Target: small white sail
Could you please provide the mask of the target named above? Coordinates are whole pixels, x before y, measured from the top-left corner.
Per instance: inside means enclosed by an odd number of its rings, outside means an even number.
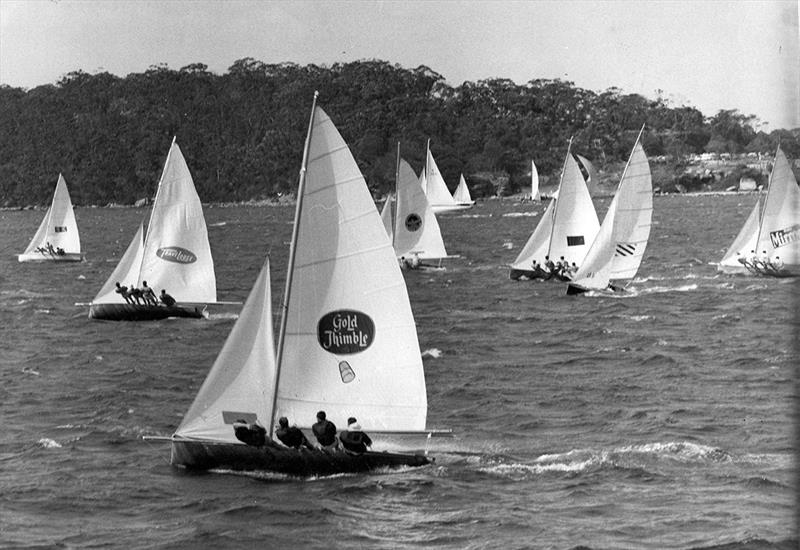
[[[47,211],[34,236],[25,250],[18,258],[20,262],[31,261],[56,260],[82,260],[79,233],[71,201],[64,178],[60,173],[51,204]]]
[[[586,186],[590,196],[594,197],[599,194],[599,189],[598,185],[599,179],[597,171],[591,162],[584,156],[577,154],[575,155],[583,166],[587,173]]]
[[[394,207],[393,209],[394,200],[393,195],[389,194],[387,196],[381,211],[381,219],[388,236],[393,242],[394,236],[394,222],[393,215]],[[416,182],[416,175],[415,177],[415,184]]]
[[[345,426],[348,416],[356,416],[368,430],[383,431],[424,430],[426,421],[427,403],[424,374],[415,325],[404,280],[392,246],[362,175],[346,144],[328,116],[316,106],[310,130],[305,185],[298,198],[293,261],[287,281],[285,312],[278,361],[279,378],[276,407],[273,417],[285,416],[302,427],[311,426],[319,409],[326,411],[328,418],[339,426]]]
[[[116,292],[116,283],[118,282],[123,286],[137,286],[140,268],[144,251],[143,227],[140,222],[137,232],[117,265],[111,275],[95,297],[92,303],[125,303],[123,296]]]
[[[180,437],[237,443],[232,425],[236,420],[241,419],[251,423],[257,420],[267,428],[273,405],[274,386],[276,381],[275,349],[273,333],[269,258],[268,257],[242,310],[203,384],[175,434]]]
[[[770,178],[769,187],[762,214],[756,249],[756,258],[770,264],[781,274],[800,275],[800,189],[784,153],[778,148],[775,157],[774,165]]]
[[[587,252],[599,229],[599,222],[590,196],[577,164],[568,150],[563,169],[553,216],[553,227],[548,248],[548,255],[553,262],[557,262],[563,257],[567,263],[575,263],[580,266]]]
[[[556,199],[552,199],[539,222],[523,248],[517,257],[511,265],[512,270],[529,271],[532,269],[532,263],[535,259],[539,263],[543,263],[545,258],[548,254],[548,249],[553,223],[553,216],[555,207]]]
[[[541,201],[541,196],[539,188],[539,176],[538,171],[533,160],[531,160],[531,199],[537,201]]]
[[[138,284],[145,280],[153,288],[164,288],[179,302],[213,303],[217,300],[214,267],[201,203],[194,186],[188,167],[177,143],[173,140],[162,174],[145,239],[144,254]]]
[[[417,178],[413,170],[405,160],[401,159],[399,163],[397,187],[397,204],[394,234],[394,247],[397,258],[414,255],[421,260],[441,259],[447,257],[447,254],[438,222],[425,194],[417,183]]]
[[[426,164],[424,172],[425,180],[425,184],[424,188],[429,202],[435,213],[464,209],[471,205],[461,205],[457,204],[446,185],[428,145],[427,151]]]
[[[739,261],[740,258],[745,259],[749,258],[754,255],[760,223],[760,219],[761,201],[758,199],[745,223],[719,263],[717,269],[722,272],[731,274],[736,273],[743,273],[747,272],[747,268]]]
[[[475,202],[472,200],[470,192],[465,180],[463,174],[460,175],[459,183],[453,195],[453,198],[457,203],[465,205],[471,205]]]
[[[574,277],[574,284],[586,289],[606,289],[611,281],[629,282],[635,275],[641,263],[650,233],[652,214],[652,185],[649,164],[640,142],[641,132],[635,144],[625,169],[616,193],[597,235],[583,262]]]

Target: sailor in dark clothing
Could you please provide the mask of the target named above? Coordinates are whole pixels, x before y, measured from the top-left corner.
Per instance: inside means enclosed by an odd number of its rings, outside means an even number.
[[[116,288],[115,292],[121,295],[127,303],[131,304],[134,303],[132,299],[128,290],[127,286],[123,286],[118,282],[116,282]]]
[[[175,305],[176,302],[174,298],[170,295],[166,293],[165,289],[162,289],[161,292],[160,298],[161,302],[165,304],[167,307],[171,307]]]
[[[367,434],[363,432],[355,417],[348,418],[348,426],[347,430],[343,430],[339,436],[340,442],[345,450],[355,453],[363,453],[367,451],[367,448],[372,446],[372,440]]]
[[[312,430],[320,446],[324,449],[335,449],[337,446],[337,430],[335,424],[326,419],[326,413],[323,411],[319,411],[316,416],[318,421],[312,426]]]
[[[236,438],[250,446],[260,447],[265,445],[266,441],[266,429],[257,422],[257,421],[250,425],[246,420],[238,419],[233,424],[235,434]]]
[[[298,449],[305,447],[309,449],[313,449],[313,447],[300,429],[295,426],[289,426],[287,417],[280,417],[278,423],[280,424],[276,430],[276,438],[288,447]]]
[[[135,301],[136,305],[141,305],[143,299],[143,295],[142,290],[136,287],[131,287],[130,291],[130,295],[132,296]]]

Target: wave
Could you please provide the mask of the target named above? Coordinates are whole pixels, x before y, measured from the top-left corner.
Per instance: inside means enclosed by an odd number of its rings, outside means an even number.
[[[41,447],[46,449],[59,448],[63,446],[53,439],[45,438],[40,438],[37,443]]]
[[[436,348],[429,348],[431,349],[427,349],[421,353],[422,358],[434,358],[434,359],[438,358],[442,355],[442,351]]]
[[[502,215],[501,217],[511,217],[509,218],[518,217],[535,217],[539,216],[539,213],[535,212],[510,212],[512,213],[507,213]]]

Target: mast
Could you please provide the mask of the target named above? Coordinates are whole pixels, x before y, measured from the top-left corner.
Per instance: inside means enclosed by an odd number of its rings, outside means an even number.
[[[755,248],[753,251],[755,257],[758,257],[758,249],[761,237],[763,221],[764,221],[764,212],[768,203],[770,194],[772,190],[773,176],[774,174],[778,151],[780,151],[780,146],[779,144],[774,157],[773,166],[768,179],[768,186],[764,202],[760,210],[759,222],[757,236],[755,243]],[[759,195],[759,201],[760,199],[760,193]]]
[[[573,138],[571,135],[568,145],[568,149],[562,169],[558,190],[559,196],[555,199],[556,203],[554,209],[553,215],[546,256],[549,257],[552,246],[553,233],[557,218],[561,186],[563,182],[563,177],[566,169],[567,161],[571,152],[571,147]]]
[[[397,233],[397,212],[399,193],[399,184],[400,164],[399,166],[400,158],[400,143],[398,140],[397,145],[396,163],[395,182],[395,196],[396,194],[394,211],[392,211],[391,206],[389,211],[394,214],[394,229],[392,233],[392,246],[394,249],[395,240],[395,236]],[[390,197],[386,200],[390,200],[391,196]],[[426,157],[426,164],[427,162],[427,155]]]
[[[305,142],[301,167],[299,175],[299,182],[296,200],[296,210],[291,241],[285,291],[283,301],[281,305],[281,321],[276,358],[276,369],[272,403],[269,419],[269,429],[266,435],[271,438],[274,426],[274,418],[281,372],[289,301],[290,300],[294,266],[296,257],[296,244],[299,231],[299,224],[303,201],[310,142],[314,124],[316,104],[319,92],[315,91],[313,100],[307,135]]]

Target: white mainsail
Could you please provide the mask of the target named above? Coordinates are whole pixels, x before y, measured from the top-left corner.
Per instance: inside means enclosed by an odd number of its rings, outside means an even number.
[[[163,288],[180,303],[213,303],[217,301],[215,273],[202,206],[187,165],[178,145],[173,139],[161,176],[148,227],[140,252],[135,253],[135,263],[125,270],[125,280],[120,277],[124,273],[118,273],[119,265],[102,289],[112,288],[118,280],[121,284],[140,286],[144,280],[156,291]],[[114,292],[106,293],[102,290],[92,303],[124,303],[122,296]],[[139,242],[138,233],[125,255],[127,256],[134,244]]]
[[[273,407],[273,398],[276,375],[275,347],[273,337],[272,310],[269,258],[268,257],[242,310],[203,384],[175,434],[180,437],[237,443],[231,424],[240,418],[249,422],[257,420],[266,426]]]
[[[597,235],[574,277],[574,284],[587,289],[606,289],[611,281],[629,282],[635,275],[641,263],[650,233],[652,214],[652,191],[651,174],[648,161],[641,145],[641,131],[630,156],[616,193]]]
[[[538,171],[533,160],[531,160],[531,199],[537,201],[541,201],[541,196],[539,188],[539,176]]]
[[[59,249],[65,254],[81,255],[81,248],[79,234],[72,204],[63,175],[59,175],[51,204],[31,241],[19,259],[23,261],[30,259],[46,259],[47,253],[38,252],[38,250],[50,250],[55,251]]]
[[[748,269],[738,260],[749,258],[754,255],[759,229],[760,221],[761,202],[759,198],[754,206],[745,223],[719,263],[717,269],[725,273],[744,273]]]
[[[460,175],[459,183],[453,195],[453,199],[459,204],[470,205],[474,204],[474,201],[472,200],[470,192],[465,180],[463,174]]]
[[[400,159],[398,167],[396,213],[393,244],[397,258],[414,255],[421,260],[446,258],[447,254],[439,226],[435,215],[425,194],[417,183],[417,178],[411,166],[404,160]]]
[[[309,131],[307,164],[303,186],[299,192],[285,303],[285,311],[278,351],[279,380],[273,418],[285,416],[303,428],[314,423],[316,411],[323,410],[336,425],[345,426],[348,416],[356,416],[368,429],[380,431],[424,430],[426,421],[427,403],[424,374],[415,325],[404,280],[392,246],[362,175],[346,144],[327,115],[316,106]]]
[[[599,229],[599,222],[591,198],[579,169],[568,148],[567,154],[561,176],[553,217],[553,226],[548,247],[549,258],[554,262],[560,261],[562,256],[567,263],[575,263],[580,266],[587,252]]]
[[[756,256],[759,260],[768,262],[781,272],[788,274],[800,274],[800,190],[785,155],[778,147],[761,218],[761,222],[756,247]]]

